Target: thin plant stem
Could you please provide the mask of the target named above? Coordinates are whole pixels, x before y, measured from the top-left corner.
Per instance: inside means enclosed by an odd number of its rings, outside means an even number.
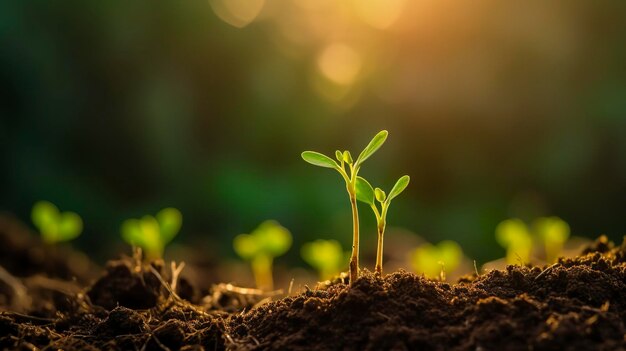
[[[350,199],[352,211],[353,223],[353,238],[352,253],[349,266],[350,272],[350,286],[354,283],[358,277],[358,273],[359,267],[358,263],[359,255],[359,221],[357,204],[356,195],[356,190],[348,188]]]
[[[383,250],[383,245],[384,227],[378,226],[378,239],[377,252],[375,270],[376,273],[382,276],[382,272]]]

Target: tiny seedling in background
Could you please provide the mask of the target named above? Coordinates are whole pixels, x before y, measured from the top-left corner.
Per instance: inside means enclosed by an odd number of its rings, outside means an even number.
[[[320,240],[322,239],[304,244],[301,249],[301,255],[304,260],[318,271],[320,280],[323,281],[331,279],[339,273],[344,260],[344,254],[340,243],[335,240]]]
[[[129,219],[123,222],[121,229],[122,238],[131,245],[141,247],[144,252],[144,256],[147,260],[162,259],[165,247],[178,233],[182,225],[182,215],[179,210],[172,208],[165,208],[159,212],[154,216],[148,215],[144,216],[140,219]]]
[[[436,245],[428,243],[421,245],[411,252],[410,257],[413,270],[418,273],[422,273],[427,277],[432,279],[438,277],[442,280],[445,280],[445,271],[452,272],[458,267],[463,256],[462,249],[455,241],[445,240]]]
[[[557,217],[542,217],[535,220],[533,224],[533,227],[535,231],[544,244],[547,264],[556,262],[562,251],[564,245],[570,235],[570,226],[564,221]]]
[[[507,264],[526,264],[530,262],[532,247],[532,237],[525,223],[518,219],[508,219],[501,222],[496,228],[496,239],[500,245],[506,249],[506,260]]]
[[[52,244],[59,242],[72,240],[80,235],[83,229],[83,222],[80,216],[73,212],[60,212],[58,208],[53,204],[47,201],[38,201],[33,207],[31,215],[33,223],[39,230],[43,240],[45,243]]]
[[[304,151],[301,155],[304,160],[309,163],[317,166],[334,169],[339,172],[345,182],[351,205],[353,222],[353,239],[352,252],[349,265],[350,284],[354,283],[358,277],[359,271],[358,258],[359,260],[359,222],[357,204],[357,195],[356,186],[358,173],[364,161],[374,154],[380,148],[387,138],[388,132],[385,130],[378,132],[364,149],[355,161],[353,159],[349,151],[342,152],[338,150],[334,153],[338,162],[327,156],[317,152],[311,151]]]
[[[397,181],[387,196],[384,191],[379,188],[373,189],[367,180],[361,177],[357,177],[356,187],[358,200],[370,205],[371,208],[376,218],[378,239],[375,272],[382,275],[383,244],[384,234],[386,226],[386,218],[389,206],[392,200],[396,197],[408,186],[410,179],[409,175],[404,175]],[[380,210],[376,204],[377,201],[380,205]]]
[[[288,251],[292,243],[292,238],[291,233],[277,222],[272,220],[269,220],[262,223],[250,234],[241,234],[235,237],[233,244],[235,252],[243,259],[251,262],[252,269],[257,288],[262,289],[273,290],[273,285],[272,266],[274,258],[282,255]]]

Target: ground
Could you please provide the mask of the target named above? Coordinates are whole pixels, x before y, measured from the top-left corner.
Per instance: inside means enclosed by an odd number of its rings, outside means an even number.
[[[67,269],[57,275],[44,265],[16,269],[14,255],[20,257],[21,266],[31,264],[24,252],[33,242],[25,242],[3,252],[0,263],[6,270],[0,277],[0,349],[131,350],[501,350],[626,350],[626,256],[624,247],[613,245],[603,236],[578,256],[546,267],[511,266],[483,274],[464,277],[455,284],[429,280],[411,273],[399,271],[381,277],[365,270],[351,287],[340,280],[290,296],[272,297],[254,289],[243,289],[219,283],[207,297],[197,299],[192,286],[161,261],[144,264],[136,256],[110,261],[96,279],[69,279]],[[3,242],[7,233],[6,226],[0,225]],[[65,267],[61,262],[54,267]]]

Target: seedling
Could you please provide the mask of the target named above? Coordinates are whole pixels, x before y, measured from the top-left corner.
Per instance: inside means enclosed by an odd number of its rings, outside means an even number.
[[[496,238],[499,244],[505,248],[506,248],[506,260],[507,264],[512,264],[521,263],[522,265],[530,262],[532,246],[532,237],[525,223],[518,219],[509,219],[500,223],[496,228]]]
[[[386,226],[386,218],[388,209],[391,201],[401,193],[408,186],[410,179],[409,175],[404,175],[397,181],[387,196],[385,192],[378,187],[374,189],[367,180],[361,177],[357,177],[356,190],[357,188],[357,199],[362,202],[369,204],[376,218],[378,239],[375,272],[382,275],[383,244],[384,234]],[[377,201],[380,206],[380,210],[376,204]]]
[[[165,208],[159,212],[154,216],[148,215],[144,216],[140,219],[129,219],[123,222],[121,229],[122,238],[131,245],[141,247],[144,252],[144,257],[148,260],[152,260],[162,258],[165,247],[178,233],[182,225],[182,215],[179,210],[172,208]]]
[[[44,242],[48,244],[52,244],[60,242],[72,240],[80,235],[83,229],[83,222],[80,216],[73,212],[60,212],[58,208],[53,204],[47,201],[38,201],[33,207],[31,215],[33,223],[39,230]]]
[[[302,158],[307,162],[317,166],[335,169],[341,175],[345,182],[352,210],[353,228],[353,239],[352,252],[349,265],[350,284],[354,283],[358,277],[359,269],[358,259],[359,253],[359,221],[357,203],[357,193],[356,189],[358,173],[364,161],[366,160],[380,148],[387,138],[388,132],[385,130],[378,132],[364,149],[354,162],[349,150],[342,152],[338,150],[334,153],[338,162],[323,154],[312,151],[306,151],[301,154]]]
[[[461,261],[463,254],[460,246],[455,241],[445,240],[436,245],[426,243],[416,248],[410,255],[412,265],[415,272],[422,273],[429,278],[434,278],[438,277],[442,280],[445,280],[445,271],[452,272],[457,268]]]
[[[244,260],[250,261],[257,288],[262,289],[273,290],[273,285],[272,266],[274,258],[282,255],[288,251],[292,243],[292,238],[291,233],[277,222],[272,220],[269,220],[262,223],[250,234],[241,234],[235,237],[233,244],[235,252]]]
[[[344,261],[343,251],[340,243],[335,240],[320,240],[322,239],[304,244],[301,249],[301,255],[304,260],[318,271],[320,280],[323,281],[331,279],[340,272],[340,268]]]
[[[558,258],[562,250],[565,243],[570,235],[570,229],[568,223],[557,217],[543,217],[535,220],[533,227],[540,238],[543,240],[545,249],[547,263],[554,263]]]

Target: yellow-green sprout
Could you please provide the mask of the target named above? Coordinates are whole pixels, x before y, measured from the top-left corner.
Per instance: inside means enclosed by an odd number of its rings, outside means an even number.
[[[380,148],[387,138],[388,132],[384,130],[376,134],[359,155],[355,162],[349,151],[342,151],[337,150],[335,153],[336,161],[326,155],[312,151],[304,151],[301,155],[304,160],[309,163],[317,166],[334,169],[339,172],[345,182],[351,205],[353,224],[353,239],[352,252],[349,265],[350,285],[358,278],[359,270],[359,266],[358,262],[359,256],[359,221],[357,205],[357,191],[356,189],[358,173],[364,161],[374,154]]]
[[[458,267],[462,259],[463,255],[462,249],[455,241],[445,240],[436,245],[426,243],[421,245],[411,252],[410,257],[413,270],[417,273],[422,273],[429,278],[439,278],[445,281],[445,271],[452,272]]]
[[[39,230],[43,240],[45,243],[52,244],[59,242],[72,240],[80,235],[83,229],[83,222],[80,216],[73,212],[60,212],[58,208],[53,204],[47,201],[38,201],[33,207],[31,215],[33,223]]]
[[[500,245],[506,249],[506,260],[507,264],[526,264],[530,262],[532,247],[532,237],[525,223],[518,219],[508,219],[501,222],[496,228],[496,239]]]
[[[233,244],[235,252],[243,259],[251,262],[252,269],[257,288],[262,289],[273,290],[273,285],[272,266],[274,258],[282,255],[288,251],[292,243],[292,238],[291,233],[277,222],[272,220],[269,220],[262,223],[250,234],[241,234],[235,237]]]
[[[182,225],[182,214],[175,208],[165,208],[157,213],[156,216],[147,215],[139,219],[129,219],[124,221],[121,227],[121,234],[123,239],[130,244],[142,248],[144,252],[144,256],[146,260],[162,259],[165,247],[178,233]]]
[[[542,217],[535,220],[533,226],[536,232],[543,242],[545,249],[547,263],[552,263],[556,262],[563,248],[563,246],[570,236],[570,226],[564,221],[557,217]]]
[[[339,242],[335,240],[323,240],[319,239],[312,242],[306,243],[301,247],[301,255],[304,260],[318,271],[320,280],[322,281],[331,279],[341,271],[341,265],[344,264],[344,254],[341,246]]]
[[[396,197],[408,186],[410,179],[408,175],[405,175],[398,179],[398,180],[387,196],[384,191],[379,188],[373,189],[367,180],[361,177],[357,177],[356,189],[357,191],[357,199],[371,206],[371,208],[377,220],[377,231],[378,237],[376,261],[375,270],[378,274],[382,274],[383,244],[384,234],[386,226],[386,218],[389,206],[392,200]],[[380,205],[380,210],[376,204],[377,201]]]

